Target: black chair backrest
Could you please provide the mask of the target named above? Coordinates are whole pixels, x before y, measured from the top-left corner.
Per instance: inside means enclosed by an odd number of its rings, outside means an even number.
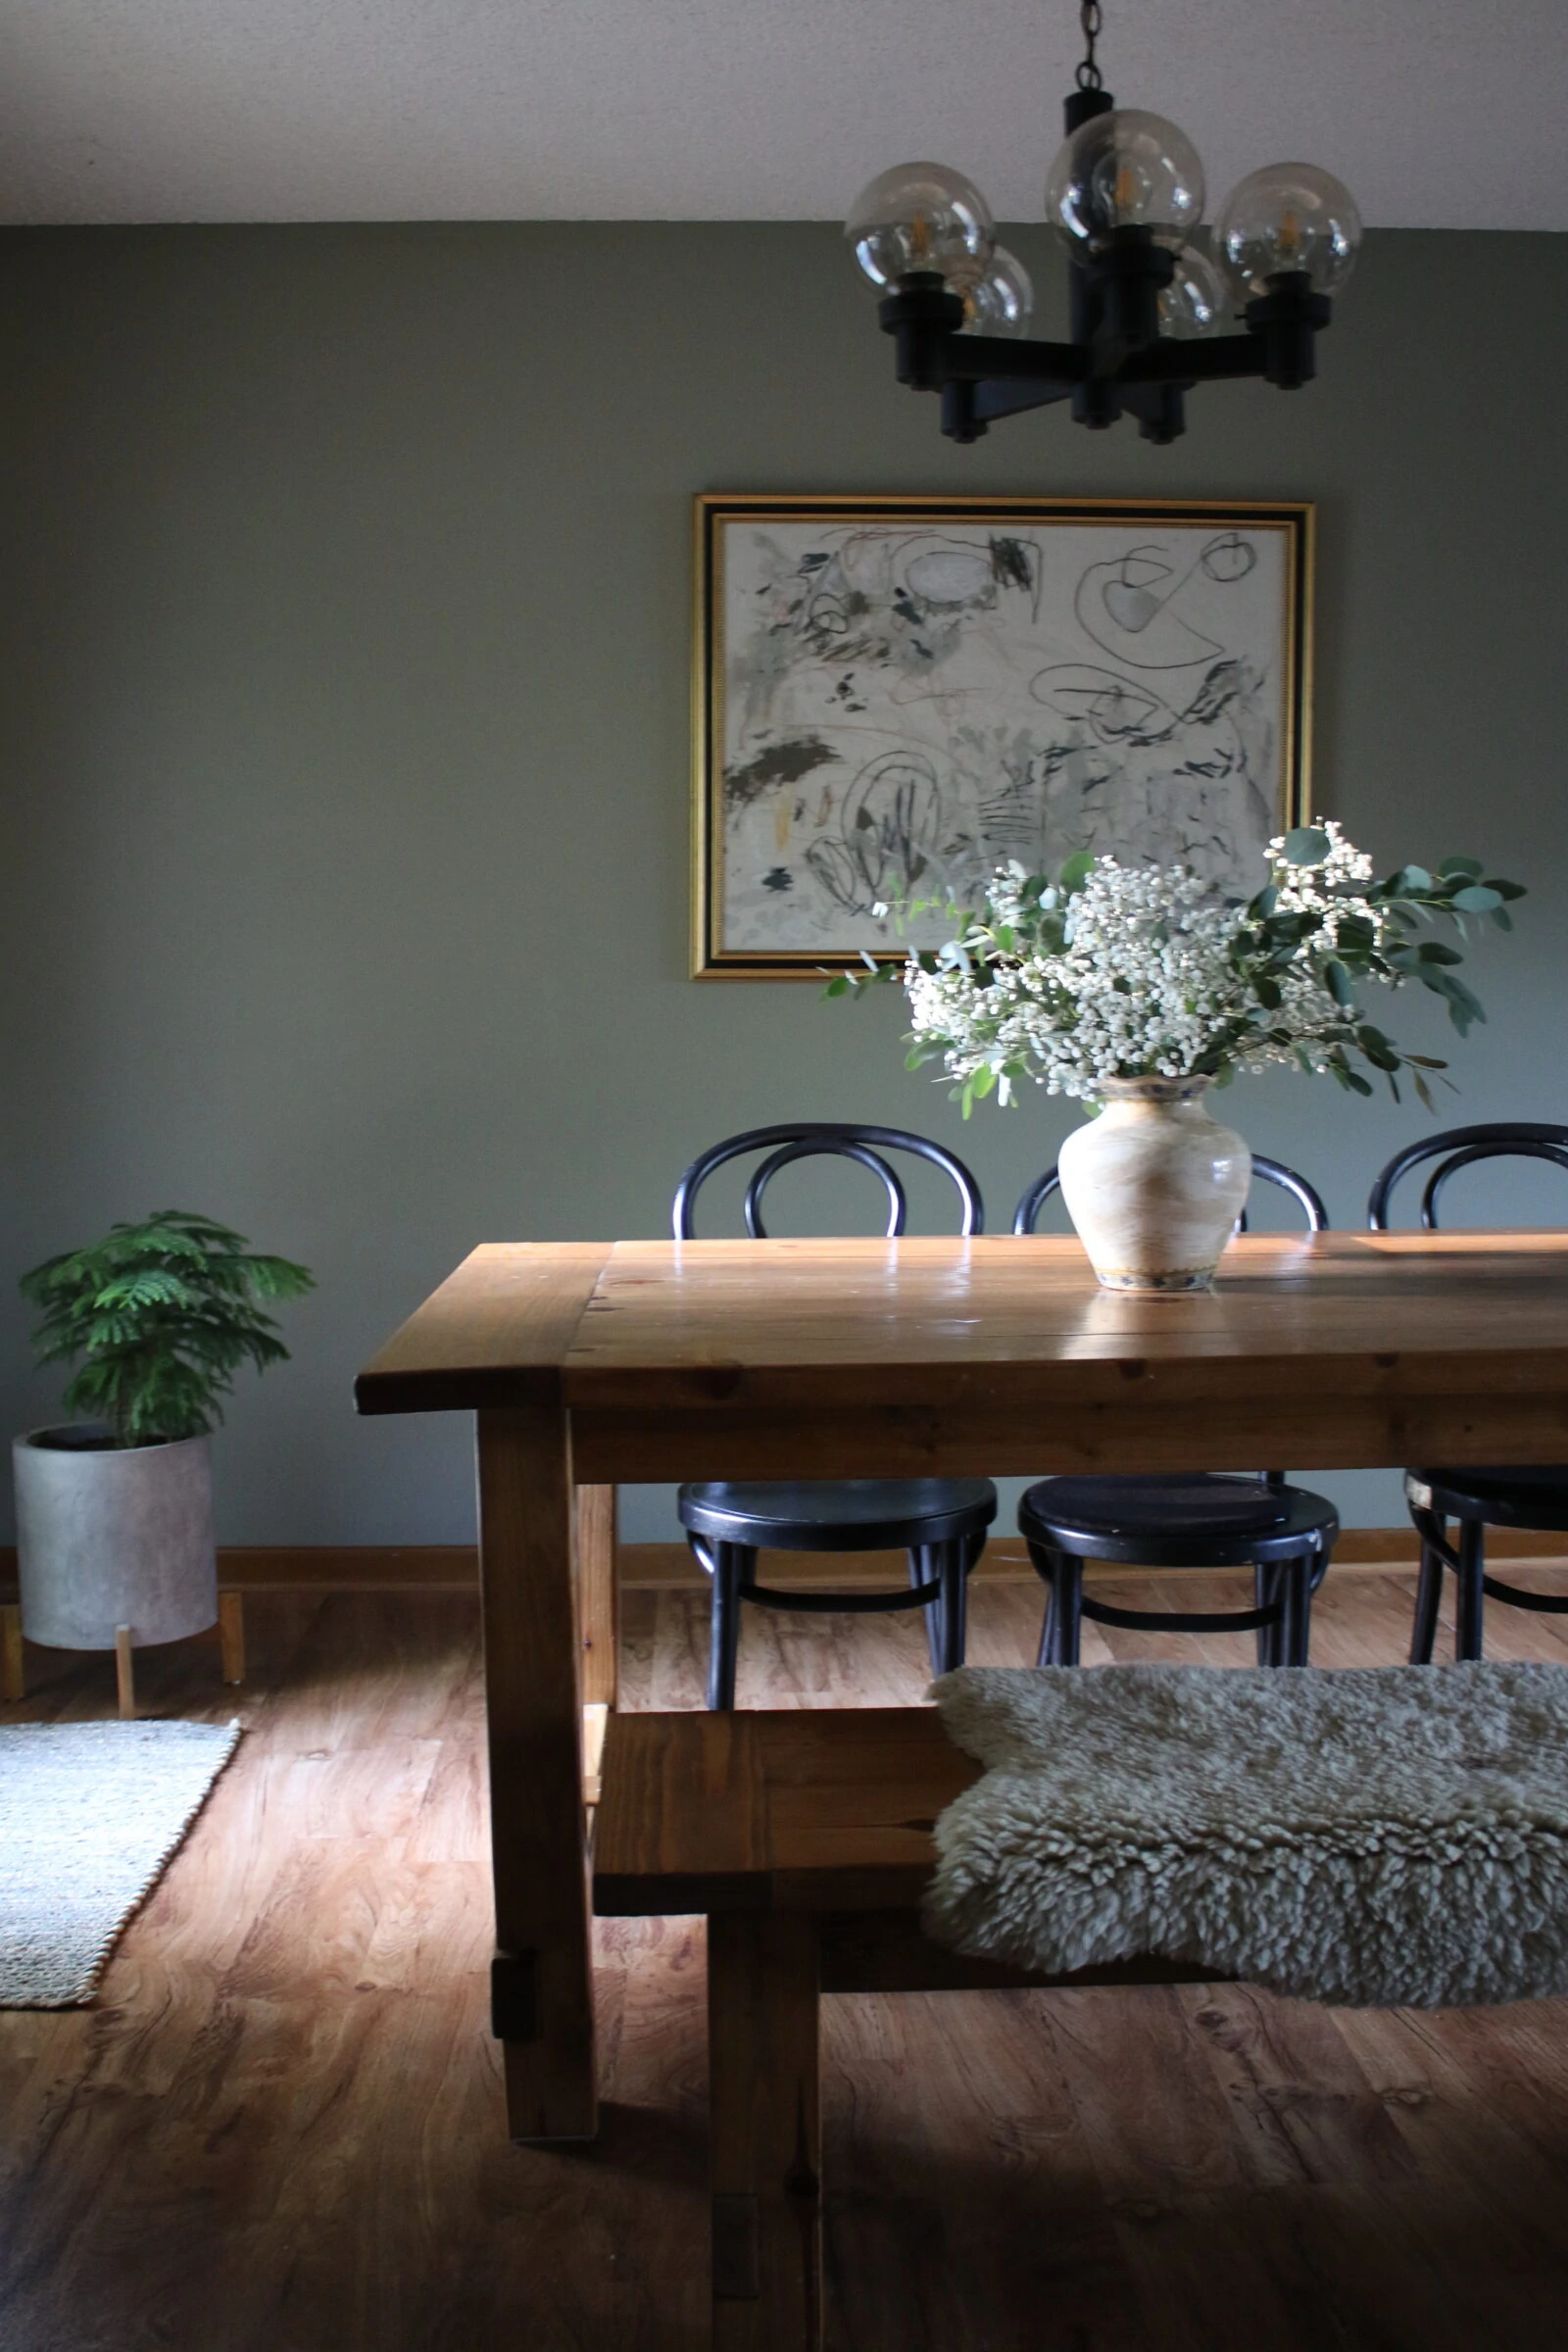
[[[1328,1209],[1314,1188],[1304,1178],[1284,1164],[1254,1153],[1252,1160],[1252,1175],[1293,1195],[1305,1213],[1309,1230],[1319,1232],[1329,1229]],[[1038,1215],[1048,1199],[1060,1188],[1058,1171],[1054,1164],[1033,1183],[1019,1200],[1011,1229],[1016,1236],[1033,1234]],[[1245,1206],[1234,1230],[1245,1233],[1249,1225]]]
[[[984,1232],[983,1200],[976,1181],[965,1164],[940,1145],[910,1132],[873,1126],[800,1123],[771,1126],[739,1134],[715,1144],[698,1157],[681,1177],[672,1204],[673,1232],[677,1240],[693,1239],[696,1196],[709,1175],[728,1161],[760,1150],[769,1154],[751,1176],[744,1199],[744,1219],[751,1238],[767,1238],[761,1214],[762,1196],[769,1182],[785,1166],[803,1158],[822,1155],[849,1158],[868,1169],[882,1181],[889,1204],[888,1238],[904,1233],[906,1215],[906,1197],[896,1170],[882,1154],[890,1151],[904,1152],[931,1163],[950,1178],[958,1194],[961,1210],[960,1234],[968,1236]]]
[[[1547,1123],[1506,1122],[1468,1126],[1446,1131],[1405,1148],[1388,1162],[1374,1183],[1368,1203],[1368,1224],[1372,1231],[1388,1230],[1390,1198],[1404,1175],[1421,1163],[1437,1157],[1442,1163],[1429,1177],[1422,1198],[1420,1219],[1423,1230],[1439,1230],[1438,1201],[1445,1184],[1459,1168],[1483,1160],[1496,1158],[1527,1158],[1550,1161],[1568,1169],[1568,1126]]]

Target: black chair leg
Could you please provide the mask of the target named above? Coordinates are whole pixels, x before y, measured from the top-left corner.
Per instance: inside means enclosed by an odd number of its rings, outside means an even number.
[[[710,1642],[707,1704],[710,1711],[733,1711],[734,1705],[741,1611],[740,1585],[755,1578],[756,1548],[719,1542],[711,1546]]]
[[[1483,1657],[1484,1627],[1483,1623],[1484,1527],[1481,1521],[1466,1519],[1458,1522],[1458,1563],[1456,1609],[1455,1659],[1461,1662],[1479,1660]]]
[[[1075,1667],[1080,1663],[1082,1561],[1073,1555],[1059,1552],[1054,1554],[1052,1595],[1042,1646],[1042,1663]]]
[[[1429,1542],[1422,1541],[1419,1575],[1408,1661],[1414,1664],[1430,1664],[1433,1658],[1441,1599],[1444,1565],[1442,1556]]]
[[[943,1588],[942,1614],[943,1637],[941,1673],[955,1671],[965,1662],[967,1572],[971,1563],[971,1544],[963,1539],[956,1539],[934,1547]]]
[[[1055,1579],[1060,1555],[1042,1551],[1030,1545],[1032,1560],[1045,1585],[1046,1602],[1036,1665],[1043,1667],[1055,1663],[1054,1650],[1056,1617],[1057,1613]]]
[[[936,1599],[924,1605],[924,1615],[930,1669],[934,1678],[947,1670],[943,1662],[949,1648],[948,1626],[949,1597],[944,1577],[944,1591]],[[948,1545],[910,1545],[908,1552],[908,1583],[915,1589],[941,1574]]]
[[[1275,1662],[1280,1666],[1305,1668],[1309,1661],[1310,1622],[1310,1578],[1314,1554],[1303,1553],[1284,1563],[1278,1573],[1285,1613],[1277,1630],[1280,1637]]]
[[[1254,1568],[1254,1606],[1259,1609],[1278,1605],[1280,1594],[1280,1579],[1276,1564],[1255,1563]],[[1259,1667],[1271,1667],[1280,1663],[1281,1622],[1278,1618],[1272,1623],[1258,1627],[1256,1631],[1256,1656]]]

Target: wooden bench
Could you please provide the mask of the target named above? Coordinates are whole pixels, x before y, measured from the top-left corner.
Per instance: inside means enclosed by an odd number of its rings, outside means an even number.
[[[941,1810],[980,1776],[980,1765],[950,1743],[934,1709],[613,1715],[608,1724],[594,1850],[594,1906],[601,1915],[708,1914],[713,2352],[815,2352],[821,2341],[820,2141],[818,2081],[818,1996],[824,1992],[885,1992],[1207,1981],[1189,1968],[1149,1959],[1050,1978],[959,1957],[921,1935],[917,1907],[936,1861],[932,1828]]]

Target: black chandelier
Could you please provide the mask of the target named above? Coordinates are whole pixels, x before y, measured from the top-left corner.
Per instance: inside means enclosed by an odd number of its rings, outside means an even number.
[[[1152,113],[1117,109],[1095,60],[1102,14],[1098,0],[1083,0],[1080,13],[1087,48],[1064,107],[1066,138],[1046,179],[1046,217],[1069,253],[1070,341],[1031,339],[1032,287],[1021,263],[998,244],[987,201],[961,174],[932,163],[905,164],[881,174],[862,191],[845,226],[863,271],[885,292],[878,317],[895,341],[899,381],[942,396],[942,432],[961,444],[975,441],[996,418],[1066,400],[1076,421],[1100,430],[1132,414],[1144,438],[1166,445],[1185,430],[1185,394],[1199,382],[1254,376],[1280,388],[1297,389],[1315,375],[1315,335],[1331,322],[1332,296],[1348,279],[1361,241],[1361,221],[1350,192],[1327,171],[1293,162],[1265,167],[1243,179],[1220,210],[1211,237],[1219,268],[1188,240],[1202,219],[1205,180],[1198,154],[1179,127]],[[1243,311],[1245,333],[1221,333],[1232,299]]]

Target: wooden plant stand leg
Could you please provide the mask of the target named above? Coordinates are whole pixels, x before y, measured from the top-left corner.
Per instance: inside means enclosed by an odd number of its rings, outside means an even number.
[[[815,1917],[796,1913],[736,1911],[709,1916],[709,2004],[711,2133],[713,2352],[819,2352],[821,2341],[821,2277],[818,1932]]]
[[[245,1634],[242,1592],[236,1589],[225,1589],[219,1592],[219,1624],[222,1682],[231,1685],[241,1684],[245,1681],[246,1665]]]
[[[122,1719],[134,1719],[136,1711],[135,1705],[133,1656],[130,1626],[122,1624],[116,1627],[115,1642],[119,1712]]]
[[[19,1703],[25,1695],[25,1675],[20,1603],[0,1603],[0,1702]]]
[[[578,1486],[575,1494],[576,1567],[584,1704],[612,1707],[616,1704],[618,1670],[617,1584],[616,1579],[616,1489],[612,1486]]]
[[[579,1637],[573,1591],[573,1494],[568,1415],[561,1404],[481,1409],[477,1416],[479,1526],[497,1946],[492,1976],[493,2030],[504,2044],[508,2128],[514,2140],[592,2137],[598,2123],[585,1819]]]

